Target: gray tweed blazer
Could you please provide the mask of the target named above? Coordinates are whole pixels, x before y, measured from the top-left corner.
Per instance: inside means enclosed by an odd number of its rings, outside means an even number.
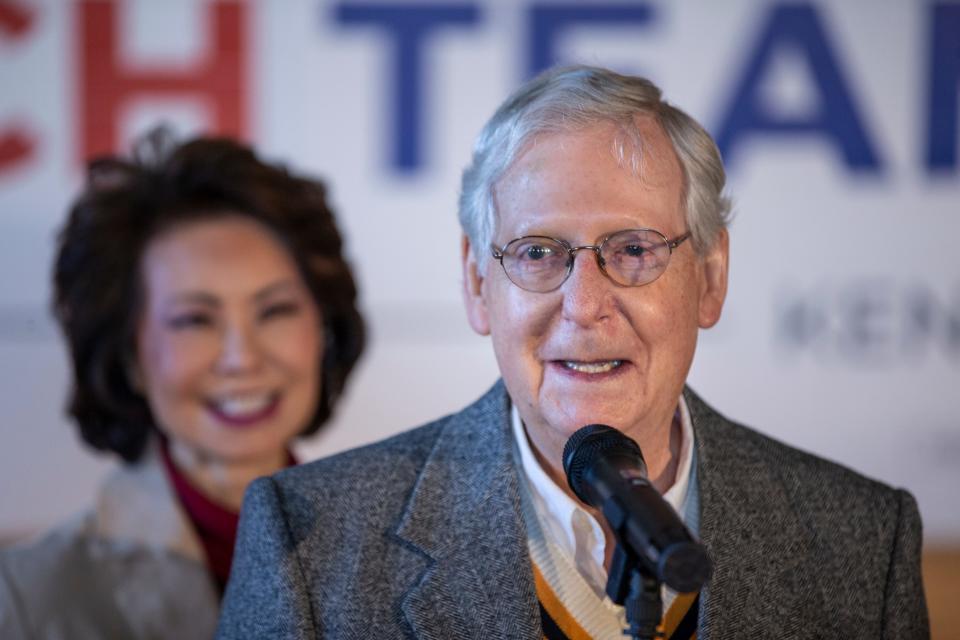
[[[391,439],[255,481],[246,493],[236,554],[216,636],[222,640],[238,638],[542,638],[508,420],[508,397],[499,382],[484,397],[460,412]],[[715,563],[715,573],[704,592],[697,638],[927,638],[929,634],[920,570],[921,525],[915,502],[908,493],[887,487],[844,468],[789,447],[723,418],[688,389],[685,393],[696,435],[701,512],[700,534]]]

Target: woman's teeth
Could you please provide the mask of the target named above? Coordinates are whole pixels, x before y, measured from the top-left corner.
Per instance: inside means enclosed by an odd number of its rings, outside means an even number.
[[[568,369],[582,373],[593,374],[606,373],[620,366],[623,361],[619,360],[612,360],[604,362],[591,362],[563,361],[563,365]]]
[[[229,417],[240,417],[252,414],[262,410],[268,406],[272,400],[272,394],[258,394],[260,395],[240,396],[227,398],[219,400],[214,403],[216,410]]]

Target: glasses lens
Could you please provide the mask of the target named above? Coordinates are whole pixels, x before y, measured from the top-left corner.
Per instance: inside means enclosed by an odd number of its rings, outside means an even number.
[[[505,247],[502,263],[504,270],[511,281],[518,286],[529,291],[538,292],[550,291],[560,286],[566,276],[569,265],[569,253],[565,246],[550,238],[534,236],[515,239]]]
[[[604,267],[609,276],[620,285],[635,286],[650,283],[659,277],[666,268],[670,257],[670,249],[666,238],[655,230],[638,229],[618,232],[608,237],[601,247],[601,255],[605,263]]]

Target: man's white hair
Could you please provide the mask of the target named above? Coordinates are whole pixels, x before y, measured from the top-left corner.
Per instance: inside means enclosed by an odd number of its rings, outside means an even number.
[[[533,140],[540,135],[572,132],[608,122],[618,129],[613,151],[622,164],[638,175],[642,174],[644,143],[637,127],[637,116],[651,116],[662,127],[673,145],[683,173],[683,198],[686,220],[695,249],[702,254],[716,239],[720,231],[728,225],[731,203],[724,193],[725,173],[719,151],[710,135],[691,117],[662,99],[660,89],[646,78],[622,75],[605,69],[586,66],[572,66],[548,70],[522,86],[503,103],[487,123],[476,140],[471,163],[463,172],[459,205],[459,217],[462,229],[469,238],[480,266],[485,265],[496,229],[497,215],[492,191],[498,181]]]

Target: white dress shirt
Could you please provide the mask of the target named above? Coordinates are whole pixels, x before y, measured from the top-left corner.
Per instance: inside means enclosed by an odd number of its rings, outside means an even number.
[[[625,619],[622,607],[614,604],[605,594],[607,573],[604,567],[605,539],[599,522],[550,478],[535,457],[515,405],[511,410],[511,423],[523,471],[520,477],[534,514],[525,514],[525,518],[535,517],[536,522],[528,524],[532,557],[541,569],[544,577],[566,608],[593,638],[621,637]],[[681,429],[680,454],[675,477],[664,497],[696,535],[698,509],[689,508],[699,503],[695,494],[694,435],[686,403],[682,397],[678,401],[678,418]],[[665,612],[675,597],[674,591],[666,588],[662,593]]]

